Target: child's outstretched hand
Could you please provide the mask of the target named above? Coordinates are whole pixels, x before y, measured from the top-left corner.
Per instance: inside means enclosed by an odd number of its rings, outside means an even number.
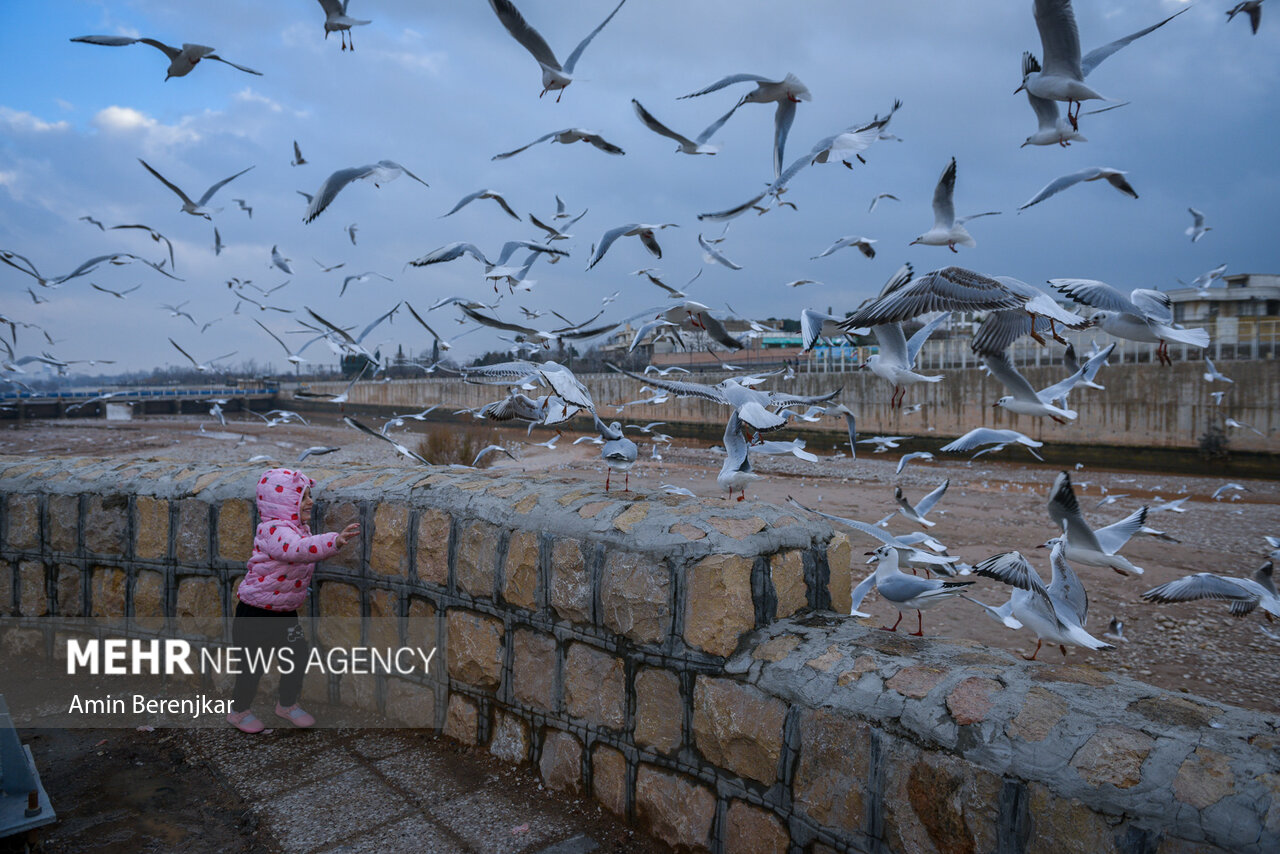
[[[339,548],[343,547],[349,542],[359,536],[361,530],[359,523],[353,523],[346,526],[336,537],[336,541]]]

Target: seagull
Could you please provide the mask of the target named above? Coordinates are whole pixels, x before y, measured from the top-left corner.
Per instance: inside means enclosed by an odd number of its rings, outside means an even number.
[[[252,214],[253,208],[247,204],[245,200],[236,198],[231,200],[236,203],[241,210],[245,211],[249,218],[252,218]]]
[[[1043,71],[1032,55],[1024,54],[1022,83],[1014,92],[1026,91],[1040,98],[1068,103],[1067,117],[1073,131],[1078,129],[1079,102],[1092,99],[1110,100],[1084,84],[1084,78],[1104,60],[1133,41],[1157,29],[1187,9],[1182,10],[1151,26],[1100,47],[1081,57],[1078,29],[1070,0],[1035,0],[1033,11],[1041,39],[1044,66]],[[1076,104],[1076,115],[1071,112],[1071,104]]]
[[[517,459],[507,449],[500,445],[492,444],[482,449],[476,456],[473,461],[471,467],[477,467],[481,459],[491,452],[498,451],[506,455],[513,460]]]
[[[1280,600],[1273,579],[1274,561],[1269,560],[1255,572],[1253,579],[1234,578],[1205,572],[1184,577],[1149,590],[1142,594],[1143,600],[1166,603],[1208,599],[1228,601],[1233,616],[1244,617],[1260,606],[1269,621],[1273,617],[1280,617]]]
[[[1228,22],[1237,14],[1242,13],[1247,14],[1250,22],[1252,33],[1256,35],[1260,23],[1261,13],[1261,5],[1264,0],[1246,0],[1237,4],[1230,10],[1226,12]]]
[[[1248,429],[1261,436],[1265,436],[1266,434],[1252,426],[1232,418],[1226,418],[1225,423],[1227,427],[1241,429]]]
[[[233,351],[227,354],[213,358],[204,363],[199,363],[185,351],[171,338],[169,338],[170,343],[191,362],[197,372],[203,373],[213,371],[213,363],[234,355],[238,351]]]
[[[302,346],[295,352],[288,347],[281,338],[255,318],[254,321],[274,339],[278,342],[285,351],[287,355],[287,361],[295,365],[308,361],[300,355],[306,348],[318,338],[313,339]]]
[[[164,270],[162,266],[130,253],[115,253],[93,257],[83,262],[74,270],[67,274],[55,277],[47,277],[41,274],[29,259],[12,251],[0,249],[0,262],[31,276],[41,287],[52,288],[78,277],[91,273],[104,263],[120,266],[135,261],[143,263],[165,276],[178,281],[184,281]]]
[[[1204,360],[1207,366],[1207,371],[1203,375],[1204,380],[1211,383],[1216,380],[1220,380],[1229,383],[1235,382],[1218,371],[1209,357],[1205,356]]]
[[[657,119],[642,106],[638,100],[632,99],[631,103],[637,115],[643,124],[652,131],[658,134],[669,138],[679,143],[676,152],[694,155],[700,154],[713,155],[720,150],[719,146],[706,144],[707,140],[722,126],[724,120],[728,118],[728,114],[701,132],[694,140],[672,130]]]
[[[298,166],[307,164],[309,162],[303,157],[297,140],[293,140],[294,159],[290,163],[291,166]]]
[[[1211,500],[1220,501],[1223,493],[1229,490],[1242,491],[1252,491],[1245,487],[1235,482],[1229,482],[1215,490],[1211,497]],[[1233,496],[1233,500],[1239,497]]]
[[[295,463],[300,463],[308,457],[324,455],[338,451],[341,447],[315,446],[308,448],[301,453]]]
[[[558,143],[569,144],[576,142],[587,142],[604,152],[614,155],[625,155],[623,149],[607,141],[597,131],[579,128],[568,128],[546,134],[531,142],[516,149],[493,156],[491,160],[500,160],[509,158],[535,145],[550,140]],[[491,2],[501,2],[501,0],[491,0]]]
[[[272,265],[280,269],[287,275],[293,275],[293,271],[289,264],[290,259],[284,257],[280,254],[276,245],[273,245],[271,252]]]
[[[901,106],[901,101],[896,100],[888,113],[883,119],[878,114],[869,122],[849,127],[839,133],[826,137],[814,145],[809,154],[809,164],[834,162],[841,162],[848,170],[853,168],[851,160],[856,159],[861,163],[867,163],[860,153],[879,139],[898,139],[884,131],[896,112]],[[873,209],[876,200],[872,202]]]
[[[79,217],[79,221],[86,221],[93,225],[97,226],[101,231],[105,231],[104,225],[94,217],[86,215]]]
[[[974,429],[939,449],[942,453],[965,452],[987,444],[995,446],[979,452],[979,454],[998,451],[1011,443],[1017,443],[1027,447],[1029,452],[1038,459],[1042,459],[1031,449],[1040,447],[1044,444],[1019,432],[1009,429],[984,428]]]
[[[188,300],[176,305],[161,304],[160,308],[169,311],[171,317],[186,317],[193,325],[197,325],[195,318],[188,313],[182,310],[183,305],[184,306],[191,301]]]
[[[681,397],[697,397],[731,407],[736,411],[742,423],[757,432],[766,432],[783,427],[788,420],[766,408],[800,404],[805,405],[825,403],[833,399],[840,393],[840,388],[826,395],[807,397],[772,391],[765,391],[749,388],[736,378],[731,377],[713,386],[690,382],[655,379],[626,371],[606,361],[606,366],[627,376]]]
[[[541,229],[547,233],[547,241],[551,242],[570,239],[573,235],[567,233],[566,230],[571,227],[587,213],[587,209],[572,219],[561,228],[557,228],[543,222],[530,212],[528,221],[536,227]]]
[[[1215,281],[1221,279],[1228,265],[1224,263],[1214,268],[1199,275],[1190,283],[1190,287],[1194,287],[1197,291],[1197,295],[1203,298],[1209,296],[1209,290]],[[1180,283],[1187,285],[1179,279]]]
[[[899,546],[883,545],[870,554],[878,561],[874,576],[874,584],[880,595],[898,608],[898,619],[892,627],[882,627],[888,631],[896,631],[903,618],[902,609],[916,609],[918,617],[918,630],[910,635],[923,637],[922,610],[933,606],[953,596],[960,595],[966,587],[973,585],[974,581],[955,581],[923,578],[902,573],[899,567]],[[861,599],[855,595],[855,610]]]
[[[623,491],[629,491],[629,471],[636,461],[638,453],[637,445],[624,435],[619,422],[612,422],[607,426],[592,412],[597,432],[604,441],[601,450],[601,457],[608,467],[606,482],[606,493],[610,487],[610,477],[613,470],[620,470],[627,474]]]
[[[1139,196],[1126,179],[1127,172],[1107,167],[1089,167],[1053,180],[1028,201],[1019,207],[1019,211],[1026,209],[1078,183],[1099,180],[1105,180],[1119,191],[1135,199]]]
[[[347,16],[347,10],[350,0],[318,0],[326,16],[324,27],[326,40],[331,32],[338,31],[342,40],[342,50],[346,50],[350,42],[350,49],[354,52],[354,45],[350,31],[351,27],[370,24],[370,20],[357,20]]]
[[[1022,554],[1017,551],[996,555],[974,566],[973,573],[998,580],[1017,588],[1010,600],[1013,604],[1011,615],[1019,622],[1036,633],[1038,637],[1037,647],[1031,656],[1023,656],[1027,660],[1035,660],[1044,640],[1058,644],[1065,657],[1067,643],[1089,649],[1111,649],[1115,647],[1091,636],[1083,627],[1087,618],[1088,600],[1084,587],[1067,562],[1062,538],[1055,538],[1040,547],[1051,547],[1052,576],[1050,585],[1046,587],[1036,571]]]
[[[851,460],[856,460],[856,446],[857,442],[856,417],[854,413],[843,404],[841,404],[832,410],[832,412],[842,415],[846,422],[848,443],[850,451]]]
[[[1201,349],[1208,348],[1209,336],[1204,328],[1184,329],[1172,326],[1172,303],[1168,295],[1157,290],[1135,289],[1127,297],[1114,287],[1100,281],[1081,279],[1051,279],[1048,284],[1078,303],[1089,305],[1100,310],[1090,317],[1090,321],[1104,331],[1118,338],[1149,343],[1158,343],[1157,356],[1163,364],[1172,364],[1167,349],[1170,342],[1182,343]]]
[[[384,321],[392,317],[402,303],[397,303],[393,308],[376,319],[365,327],[357,337],[353,337],[341,328],[321,317],[308,307],[303,306],[315,320],[327,327],[341,340],[338,344],[338,349],[342,351],[344,355],[357,355],[364,356],[366,360],[366,366],[377,361],[376,356],[361,344],[371,331]]]
[[[745,500],[745,486],[762,477],[752,470],[750,462],[748,445],[742,433],[742,424],[737,412],[731,413],[724,434],[724,443],[726,451],[726,458],[717,477],[717,484],[727,491],[730,497],[735,489],[742,491],[737,500]]]
[[[1184,232],[1194,244],[1208,231],[1213,228],[1204,225],[1205,218],[1203,213],[1193,208],[1187,208],[1193,218],[1193,225],[1187,228]]]
[[[992,374],[1011,394],[999,398],[993,405],[1017,414],[1038,417],[1049,416],[1059,423],[1065,423],[1076,420],[1077,412],[1057,406],[1054,402],[1061,399],[1083,378],[1084,368],[1080,369],[1066,378],[1037,392],[1016,369],[1006,354],[996,355],[983,355],[982,360]]]
[[[752,74],[742,73],[730,75],[700,90],[680,97],[681,99],[701,96],[740,82],[755,82],[756,88],[744,95],[730,111],[719,119],[713,128],[719,128],[742,104],[776,102],[773,159],[775,179],[781,175],[784,150],[787,136],[795,117],[796,106],[799,102],[812,100],[811,94],[805,85],[794,75],[789,73],[783,80],[777,81]]]
[[[1073,345],[1069,344],[1064,352],[1063,359],[1065,369],[1074,374],[1078,371],[1082,371],[1082,376],[1077,384],[1083,387],[1104,390],[1105,387],[1095,382],[1094,378],[1102,366],[1108,363],[1108,359],[1117,344],[1113,344],[1093,355],[1081,366],[1078,362]]]
[[[901,474],[906,465],[914,460],[931,461],[935,459],[933,454],[929,452],[912,452],[904,455],[899,459],[895,474]],[[926,508],[925,512],[928,512]]]
[[[557,398],[573,410],[563,420],[584,409],[595,413],[595,404],[588,390],[568,368],[554,361],[539,363],[524,361],[517,361],[497,364],[462,368],[463,378],[466,382],[511,385],[522,385],[536,378],[551,388]]]
[[[423,465],[430,465],[429,461],[420,454],[408,448],[402,444],[368,427],[350,416],[343,416],[342,421],[351,427],[390,444],[399,453]]]
[[[97,290],[111,295],[121,300],[125,299],[127,294],[131,293],[141,287],[140,284],[122,291],[116,291],[105,288],[91,282],[91,287]],[[185,315],[189,317],[190,315]]]
[[[664,493],[671,495],[678,495],[688,497],[697,497],[696,494],[687,488],[677,486],[670,484],[661,484],[660,487]]]
[[[976,242],[963,225],[970,220],[987,215],[999,215],[998,211],[981,213],[959,218],[955,216],[954,203],[953,199],[956,175],[956,161],[953,156],[944,170],[935,189],[932,205],[935,218],[935,222],[932,228],[912,241],[909,245],[947,246],[953,253],[957,244],[972,248],[977,246]]]
[[[262,77],[261,72],[227,61],[213,52],[216,48],[195,44],[184,44],[180,50],[157,40],[149,38],[133,38],[122,36],[98,35],[89,35],[69,39],[73,42],[77,42],[107,46],[126,46],[141,42],[154,47],[162,51],[170,60],[165,80],[175,77],[182,77],[190,73],[202,59],[209,59],[221,62],[244,72]]]
[[[224,247],[217,226],[214,230],[215,241],[214,246],[215,256],[219,256]]]
[[[998,276],[993,279],[1013,293],[1027,299],[1019,308],[1001,309],[989,312],[973,337],[970,346],[977,355],[1003,355],[1013,343],[1024,335],[1029,335],[1041,345],[1046,343],[1041,334],[1048,333],[1061,343],[1071,346],[1058,332],[1059,325],[1067,329],[1078,330],[1090,327],[1091,321],[1061,308],[1056,300],[1041,290],[1013,277]],[[1071,371],[1079,369],[1077,364]],[[1070,358],[1074,359],[1074,350]]]
[[[637,223],[630,223],[607,230],[601,237],[587,268],[589,270],[599,262],[611,246],[619,237],[628,236],[635,236],[639,238],[641,243],[651,254],[660,259],[662,255],[662,250],[655,237],[655,232],[670,227],[679,227],[674,223],[649,224]]]
[[[818,462],[818,457],[814,454],[803,449],[806,443],[804,439],[797,438],[788,442],[774,441],[765,441],[757,443],[753,447],[756,452],[768,455],[783,455],[790,454],[799,459],[811,462]]]
[[[868,209],[868,213],[873,213],[878,204],[881,199],[890,199],[896,201],[901,201],[897,196],[887,193],[882,193],[874,196]]]
[[[352,245],[357,245],[356,234],[358,226],[355,222],[346,227],[346,232],[347,232]]]
[[[1069,561],[1100,567],[1109,567],[1120,575],[1143,574],[1143,570],[1118,553],[1133,535],[1143,527],[1147,513],[1145,506],[1112,525],[1094,530],[1085,522],[1071,485],[1069,474],[1063,470],[1057,477],[1051,489],[1047,509],[1052,520],[1063,529],[1065,538],[1065,556]]]
[[[945,493],[949,485],[949,478],[938,487],[926,495],[914,507],[907,501],[900,487],[895,487],[895,500],[899,506],[899,512],[914,522],[932,528],[936,523],[929,521],[925,518],[930,511]]]
[[[518,221],[522,221],[498,191],[487,189],[482,189],[465,196],[447,213],[440,218],[448,217],[471,202],[480,199],[492,199],[510,216]]]
[[[876,253],[872,245],[878,241],[860,236],[847,236],[839,239],[817,256],[813,256],[811,260],[825,257],[843,248],[850,247],[857,248],[866,258],[874,258]]]
[[[294,398],[321,400],[327,402],[345,404],[349,399],[349,395],[352,389],[368,369],[370,365],[370,361],[365,361],[360,370],[351,380],[341,393],[336,395],[328,393],[321,393],[306,391],[294,391]]]
[[[226,184],[255,167],[251,166],[210,186],[200,198],[198,202],[193,202],[187,194],[164,177],[139,157],[139,162],[155,177],[183,200],[182,212],[201,217],[211,219],[210,213],[206,210],[205,206],[219,189]]]
[[[1153,498],[1153,503],[1149,508],[1149,513],[1165,511],[1170,511],[1180,513],[1189,512],[1181,506],[1191,497],[1189,495],[1179,499],[1168,501],[1163,501],[1158,494]]]
[[[1117,617],[1113,617],[1110,622],[1107,631],[1103,634],[1103,638],[1114,643],[1127,643],[1128,639],[1124,634],[1124,623]]]
[[[619,11],[627,0],[621,0],[611,13],[577,45],[562,65],[540,33],[526,22],[522,15],[509,0],[490,0],[490,4],[502,24],[516,41],[529,51],[541,68],[543,88],[539,98],[549,91],[558,90],[557,103],[565,89],[572,81],[575,66],[585,48]]]
[[[712,263],[717,263],[732,270],[741,270],[742,266],[732,261],[717,249],[707,242],[703,236],[699,233],[698,238],[699,245],[703,250],[703,257],[705,262]]]
[[[309,205],[303,221],[308,224],[321,214],[346,186],[356,180],[368,180],[378,187],[383,183],[389,182],[404,174],[426,187],[428,184],[402,165],[390,160],[381,160],[374,164],[340,169],[328,176],[317,191]],[[354,225],[347,229],[354,245]]]
[[[1223,398],[1228,391],[1216,391],[1210,393],[1210,397],[1214,399],[1216,405],[1221,406]]]
[[[784,284],[784,287],[791,287],[793,288],[802,286],[808,284],[822,285],[823,283],[816,280],[806,279],[798,279]]]

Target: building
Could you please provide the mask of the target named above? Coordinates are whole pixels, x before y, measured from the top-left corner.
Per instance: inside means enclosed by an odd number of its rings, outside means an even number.
[[[1174,322],[1189,324],[1202,323],[1223,318],[1280,318],[1280,274],[1240,274],[1222,277],[1221,281],[1225,287],[1216,283],[1206,288],[1187,288],[1172,290],[1167,293],[1173,302]]]

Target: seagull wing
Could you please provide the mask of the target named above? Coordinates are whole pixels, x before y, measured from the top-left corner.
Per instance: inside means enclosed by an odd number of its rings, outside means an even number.
[[[1062,625],[1049,593],[1038,574],[1022,554],[1015,551],[997,555],[979,563],[973,567],[973,573],[995,579],[1011,586],[1031,592],[1041,603],[1048,614],[1052,615],[1059,625]]]
[[[647,128],[656,133],[678,142],[682,147],[694,148],[699,144],[672,130],[649,113],[636,99],[632,99],[631,103],[638,117]]]
[[[937,311],[970,311],[1020,308],[1026,300],[995,279],[960,267],[949,267],[930,272],[856,312],[840,324],[843,329],[849,329],[911,319],[920,315]]]
[[[1091,51],[1081,59],[1080,66],[1083,76],[1088,76],[1100,63],[1119,50],[1135,40],[1152,32],[1170,21],[1190,8],[1190,6],[1179,11],[1155,24],[1095,49]]]
[[[201,197],[198,203],[199,206],[203,206],[209,202],[219,189],[229,182],[251,170],[255,166],[251,166],[243,170],[210,186]],[[209,58],[215,58],[211,56]]]
[[[742,266],[735,263],[729,259],[708,243],[700,233],[698,239],[699,244],[709,258],[714,261],[733,270],[741,270]]]
[[[171,338],[169,338],[170,343],[195,366],[198,368],[200,367],[199,363],[184,350]]]
[[[1029,200],[1019,207],[1018,210],[1023,210],[1040,202],[1082,181],[1089,180],[1099,177],[1099,171],[1097,167],[1091,167],[1068,175],[1062,176],[1052,181],[1044,187]]]
[[[206,55],[202,58],[206,59],[218,61],[228,65],[238,70],[258,76],[263,76],[261,72],[255,70],[229,61],[215,54],[211,53]]]
[[[620,2],[608,16],[577,45],[565,61],[563,71],[567,74],[572,74],[578,60],[585,49],[588,45],[619,11],[626,0],[620,0]]]
[[[1113,287],[1101,281],[1093,280],[1064,278],[1049,280],[1050,286],[1077,302],[1101,309],[1142,315],[1141,309]]]
[[[605,363],[611,368],[631,378],[654,387],[667,391],[682,397],[697,397],[721,404],[728,405],[729,401],[721,391],[716,387],[696,383],[653,378],[623,370],[609,363]]]
[[[1070,0],[1034,0],[1034,17],[1041,39],[1044,62],[1044,74],[1051,76],[1063,76],[1076,80],[1082,80],[1081,53],[1078,30]]]
[[[489,191],[483,189],[472,193],[462,198],[448,213],[444,214],[441,218],[447,217],[455,213],[463,207],[475,200],[486,194]]]
[[[775,127],[773,157],[775,180],[781,176],[783,165],[783,157],[787,137],[794,121],[798,102],[787,98],[778,102],[775,114]]]
[[[946,492],[949,486],[949,478],[942,483],[942,484],[920,499],[916,506],[915,510],[920,517],[925,517]]]
[[[953,200],[956,174],[956,162],[954,156],[944,170],[935,188],[932,203],[936,229],[949,229],[955,224],[955,213]]]
[[[707,313],[703,313],[699,315],[704,331],[716,342],[733,351],[741,350],[744,346],[740,340],[732,336],[720,320]]]
[[[1011,394],[1015,398],[1022,401],[1033,403],[1039,403],[1040,399],[1031,385],[1016,369],[1009,360],[1006,353],[995,355],[986,355],[982,357],[984,363],[995,377]]]
[[[730,85],[741,82],[753,82],[758,83],[773,82],[767,78],[747,73],[740,73],[727,76],[716,82],[702,89],[678,98],[683,99],[696,97],[713,92]]]
[[[940,314],[916,331],[906,343],[907,367],[912,366],[924,344],[936,329],[950,319],[951,312],[947,311]]]
[[[155,177],[183,200],[183,202],[189,205],[196,206],[196,203],[191,200],[181,189],[166,179],[143,160],[139,157],[139,162]]]
[[[311,222],[323,212],[343,188],[347,186],[350,182],[366,175],[371,167],[368,166],[343,168],[334,172],[324,181],[311,200],[304,218],[304,222]]]
[[[1145,524],[1148,508],[1144,506],[1118,522],[1100,529],[1094,532],[1095,537],[1105,554],[1116,554],[1128,541],[1132,536],[1140,531]]]
[[[409,262],[413,266],[426,266],[432,264],[452,261],[466,253],[487,266],[492,266],[491,262],[487,259],[481,250],[473,244],[462,242],[456,242],[447,245]]]
[[[557,70],[563,70],[553,51],[539,32],[526,22],[521,14],[509,0],[490,0],[490,4],[499,20],[515,40],[528,50],[539,64]]]
[[[627,234],[639,227],[639,223],[630,223],[607,230],[598,241],[595,254],[591,258],[587,269],[589,270],[599,262],[614,242],[620,237]]]
[[[513,150],[495,155],[491,159],[496,161],[509,158],[535,145],[551,139],[564,131],[554,131],[544,135],[525,145]],[[491,0],[491,2],[503,2],[503,0]]]
[[[1055,480],[1047,507],[1050,517],[1057,525],[1065,527],[1067,538],[1078,546],[1098,551],[1104,551],[1093,531],[1084,520],[1075,495],[1067,472],[1061,472]]]
[[[1161,585],[1142,594],[1142,599],[1163,603],[1210,599],[1232,602],[1231,610],[1234,616],[1244,616],[1256,608],[1261,598],[1258,592],[1249,588],[1250,580],[1225,577],[1207,573],[1198,573]]]

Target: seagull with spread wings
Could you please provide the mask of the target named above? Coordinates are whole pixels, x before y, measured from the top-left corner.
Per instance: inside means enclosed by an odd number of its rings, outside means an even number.
[[[325,38],[327,39],[330,33],[335,31],[339,32],[342,43],[341,50],[347,50],[350,43],[350,49],[354,52],[354,44],[350,31],[353,26],[368,25],[372,21],[355,19],[348,16],[347,11],[350,0],[318,0],[326,16],[324,24]]]
[[[123,36],[99,35],[89,35],[70,39],[71,41],[106,46],[126,46],[141,42],[161,50],[170,60],[165,80],[175,77],[182,77],[190,73],[202,59],[215,60],[247,73],[262,77],[261,72],[228,61],[214,53],[215,48],[197,44],[184,44],[180,50],[157,40],[149,38],[134,38]]]
[[[139,162],[155,177],[179,197],[183,203],[181,210],[185,213],[211,220],[210,212],[205,207],[221,187],[255,167],[251,166],[214,184],[207,189],[198,201],[194,201],[182,190],[159,173],[139,157]]]
[[[533,146],[549,140],[557,143],[566,144],[577,142],[587,142],[600,150],[612,155],[625,155],[624,149],[605,140],[601,134],[596,131],[582,128],[567,128],[562,130],[550,132],[525,145],[513,150],[495,155],[491,159],[496,161],[506,159],[520,153]]]
[[[965,223],[979,217],[1000,214],[997,210],[958,218],[955,216],[954,197],[956,174],[956,161],[953,156],[944,170],[935,188],[932,204],[935,220],[933,227],[913,240],[909,245],[947,246],[952,252],[957,252],[956,245],[974,248],[977,244],[965,227]]]
[[[572,82],[574,69],[583,52],[590,43],[618,12],[627,0],[621,0],[609,15],[576,46],[562,65],[541,34],[526,21],[510,0],[490,0],[490,4],[499,20],[513,38],[531,54],[541,67],[543,88],[540,97],[550,91],[557,91],[557,103],[563,94],[563,90]]]
[[[353,182],[359,180],[366,180],[378,187],[399,177],[402,173],[428,188],[427,183],[399,163],[389,160],[381,160],[376,163],[341,169],[334,172],[326,178],[309,203],[304,222],[309,223],[318,217],[334,200],[341,190]],[[354,245],[354,232],[349,230],[352,240]]]

